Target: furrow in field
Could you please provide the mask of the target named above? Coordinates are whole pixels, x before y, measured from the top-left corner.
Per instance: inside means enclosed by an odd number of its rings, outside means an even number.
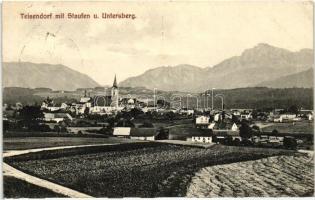
[[[274,197],[285,196],[304,196],[307,194],[312,194],[314,190],[314,166],[309,164],[312,162],[313,158],[310,154],[306,155],[284,156],[278,156],[260,159],[260,160],[235,163],[231,164],[208,167],[202,169],[196,173],[187,189],[187,197],[216,197],[220,196],[229,197],[238,197],[259,196],[263,197],[270,196]]]

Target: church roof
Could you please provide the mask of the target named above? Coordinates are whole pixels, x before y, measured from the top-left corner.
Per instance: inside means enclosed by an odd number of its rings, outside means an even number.
[[[116,77],[116,73],[115,75],[114,82],[113,81],[113,86],[114,88],[118,88]]]

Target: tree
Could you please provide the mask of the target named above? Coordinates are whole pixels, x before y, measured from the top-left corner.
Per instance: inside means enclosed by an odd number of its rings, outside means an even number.
[[[233,114],[232,115],[232,122],[235,123],[239,123],[239,121],[238,117]]]
[[[222,123],[225,119],[225,111],[222,111],[221,115],[222,121]]]
[[[137,108],[132,108],[134,109],[131,109],[129,113],[130,113],[130,115],[134,118],[138,117],[138,116],[143,114],[143,111],[141,109]]]
[[[239,132],[242,139],[248,139],[252,137],[252,130],[248,124],[245,120],[242,120],[241,123],[241,125],[239,129]]]
[[[175,117],[175,113],[171,111],[169,112],[167,112],[166,115],[167,119],[171,121],[173,121],[173,120]]]
[[[154,127],[152,123],[148,121],[144,121],[144,123],[138,127],[142,128],[153,128]]]
[[[258,113],[257,110],[253,110],[251,114],[254,120],[255,119],[258,117]]]
[[[252,125],[252,130],[259,133],[260,132],[260,128],[256,125],[254,125],[253,127]]]
[[[132,120],[126,119],[120,119],[117,124],[116,126],[119,127],[135,127],[135,125],[130,121]]]
[[[109,128],[113,128],[115,125],[115,120],[116,122],[115,118],[111,117],[107,119],[107,123],[110,124],[108,126]]]
[[[288,108],[288,112],[296,114],[298,114],[299,110],[297,106],[296,105],[292,105]]]
[[[60,133],[61,129],[59,125],[55,125],[54,127],[54,131],[58,133]]]
[[[272,132],[272,134],[277,135],[279,133],[278,130],[274,129]]]
[[[169,139],[169,130],[162,127],[160,127],[158,131],[158,133],[156,137],[156,140],[164,140]]]
[[[86,107],[84,111],[85,116],[88,116],[90,111],[89,107]]]
[[[226,129],[227,123],[223,121],[220,121],[218,124],[218,128],[221,129]]]
[[[22,108],[19,113],[19,118],[24,127],[28,127],[29,130],[31,127],[35,127],[39,125],[39,123],[42,119],[44,116],[44,115],[39,106],[26,106]]]

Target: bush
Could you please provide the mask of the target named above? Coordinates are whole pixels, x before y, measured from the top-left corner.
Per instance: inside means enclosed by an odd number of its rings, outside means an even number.
[[[138,127],[140,128],[153,128],[154,127],[152,123],[148,121],[144,121],[144,123],[143,124]]]

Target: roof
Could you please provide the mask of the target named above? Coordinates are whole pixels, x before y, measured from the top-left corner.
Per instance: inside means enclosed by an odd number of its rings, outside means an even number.
[[[219,123],[215,123],[214,128],[213,126],[213,130],[231,130],[234,124],[234,123],[227,122],[227,123],[220,125]],[[219,127],[222,126],[221,128]],[[227,119],[226,121],[228,121]]]
[[[239,136],[239,131],[225,130],[213,130],[213,135],[220,136],[228,136],[226,135],[233,136]]]
[[[137,137],[145,137],[156,136],[157,134],[157,132],[156,128],[131,128],[130,132],[130,136]]]
[[[63,118],[67,117],[68,118],[73,118],[67,113],[53,113],[55,114],[55,118]]]
[[[132,128],[129,127],[115,127],[113,133],[113,135],[120,136],[129,136],[131,131],[130,129]]]
[[[169,133],[172,135],[181,135],[189,137],[196,136],[211,136],[212,134],[211,130],[209,129],[190,128],[181,128],[175,127],[177,128],[171,128],[169,129]]]
[[[93,101],[92,100],[92,98],[90,97],[83,97],[80,99],[80,103],[85,103]]]

